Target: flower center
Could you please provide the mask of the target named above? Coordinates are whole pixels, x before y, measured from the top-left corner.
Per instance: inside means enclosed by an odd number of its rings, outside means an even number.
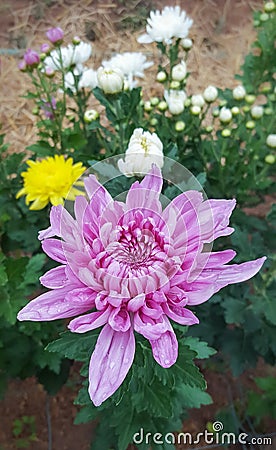
[[[141,146],[147,155],[148,151],[149,153],[149,145],[148,141],[146,137],[142,137],[140,141]]]

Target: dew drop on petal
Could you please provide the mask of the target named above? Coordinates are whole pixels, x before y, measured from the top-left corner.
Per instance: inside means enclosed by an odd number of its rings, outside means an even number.
[[[111,364],[109,365],[110,369],[113,369],[115,365],[115,362],[113,361],[109,363]]]

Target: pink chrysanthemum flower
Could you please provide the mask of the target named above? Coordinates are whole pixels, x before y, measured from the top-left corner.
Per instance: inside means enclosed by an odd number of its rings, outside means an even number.
[[[82,196],[75,198],[75,219],[60,205],[52,208],[50,216],[51,226],[39,234],[44,252],[51,258],[62,264],[41,276],[41,283],[50,290],[32,301],[19,312],[18,319],[40,321],[78,316],[69,323],[69,329],[74,332],[83,333],[102,326],[90,363],[89,374],[89,393],[94,404],[98,406],[116,391],[126,376],[133,362],[135,351],[135,330],[149,340],[155,360],[165,369],[177,362],[178,344],[170,319],[182,325],[193,325],[199,321],[189,308],[206,301],[216,292],[228,284],[240,282],[249,279],[259,271],[265,259],[263,258],[237,265],[224,265],[234,258],[236,252],[229,250],[211,253],[205,245],[218,237],[231,234],[234,230],[228,226],[231,213],[235,205],[235,200],[203,200],[202,194],[196,191],[189,191],[177,196],[163,211],[159,198],[163,182],[160,170],[155,165],[140,183],[135,182],[128,192],[125,203],[115,201],[92,174],[84,181],[89,201]]]

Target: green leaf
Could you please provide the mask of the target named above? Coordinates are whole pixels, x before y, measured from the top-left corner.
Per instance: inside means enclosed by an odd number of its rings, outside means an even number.
[[[51,352],[57,352],[66,357],[72,359],[79,361],[86,361],[90,356],[95,346],[99,331],[95,332],[95,331],[82,334],[72,333],[69,331],[65,331],[67,332],[62,333],[60,339],[57,340],[49,344],[45,349]]]
[[[189,346],[191,350],[195,351],[197,354],[197,358],[202,359],[208,358],[216,353],[216,350],[211,347],[209,347],[207,343],[203,341],[200,341],[199,338],[195,337],[187,336],[189,337],[185,337],[184,343]]]
[[[186,384],[182,384],[177,390],[180,396],[181,396],[181,400],[185,406],[185,408],[199,408],[203,405],[208,405],[212,403],[213,402],[211,396],[207,393],[196,387],[187,385]]]

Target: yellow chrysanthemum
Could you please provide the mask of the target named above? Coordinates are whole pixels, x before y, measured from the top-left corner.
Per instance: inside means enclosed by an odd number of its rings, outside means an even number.
[[[26,204],[28,205],[32,202],[29,210],[39,210],[44,208],[49,202],[53,205],[63,204],[65,199],[74,200],[77,195],[83,195],[82,191],[78,190],[75,186],[84,184],[81,182],[77,182],[78,178],[83,174],[86,169],[81,162],[74,164],[72,157],[65,159],[64,155],[56,155],[53,157],[48,157],[40,161],[27,160],[28,167],[27,171],[20,173],[24,180],[24,187],[17,193],[16,198],[26,195]]]

